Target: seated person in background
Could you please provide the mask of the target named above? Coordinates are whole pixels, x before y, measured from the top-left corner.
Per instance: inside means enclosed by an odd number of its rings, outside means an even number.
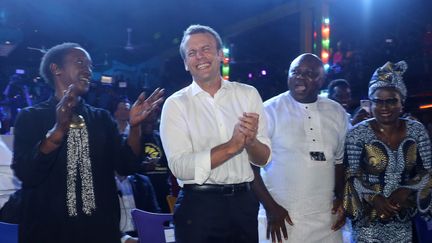
[[[143,175],[135,174],[127,176],[123,176],[116,174],[116,182],[118,190],[121,217],[120,222],[120,230],[123,234],[121,241],[123,243],[129,243],[138,242],[137,233],[132,220],[131,214],[131,210],[135,208],[150,212],[159,213],[160,209],[158,204],[156,198],[153,186],[148,177]]]
[[[115,120],[120,134],[126,136],[126,138],[129,133],[130,126],[129,123],[129,114],[131,106],[130,101],[126,98],[122,98],[115,100],[112,107],[112,113]]]
[[[120,134],[125,138],[129,135],[130,126],[129,123],[129,116],[131,105],[129,100],[125,97],[114,100],[111,107],[111,113],[114,119],[117,124],[117,128]],[[152,158],[149,156],[144,156],[142,163],[146,172],[155,170],[155,163],[157,163],[159,159]],[[148,126],[145,124],[153,123],[155,119],[156,115],[156,111],[149,115],[147,119],[151,119],[151,122],[143,123],[141,130],[142,136],[142,140],[144,141],[148,140],[148,132],[145,127]],[[142,150],[144,154],[146,149],[144,143],[144,142],[140,143],[145,148]]]
[[[162,212],[169,212],[169,208],[166,201],[166,196],[170,193],[168,179],[169,175],[166,157],[165,157],[160,139],[159,132],[156,130],[158,122],[158,109],[148,115],[148,120],[142,123],[141,128],[142,135],[141,140],[142,151],[141,152],[141,158],[145,167],[145,172],[149,174],[146,180],[150,179],[155,187],[156,196],[158,204],[161,206]],[[119,132],[126,137],[129,131],[129,121],[130,101],[126,98],[121,98],[114,101],[112,108],[112,114],[116,121]]]
[[[361,107],[353,112],[351,108],[353,103],[351,92],[351,87],[348,81],[344,79],[335,79],[330,82],[328,86],[328,98],[337,102],[342,105],[346,112],[350,114],[350,122],[353,126],[358,123],[371,117],[370,112]]]
[[[146,174],[149,177],[153,184],[155,189],[157,199],[162,212],[166,213],[170,212],[166,197],[166,196],[170,194],[170,186],[172,182],[169,178],[171,173],[169,172],[167,161],[161,141],[159,131],[157,130],[158,126],[159,111],[155,111],[149,116],[147,121],[143,123],[141,127],[142,131],[142,138],[141,143],[143,147],[142,152],[142,160],[148,161],[148,165],[149,169]]]

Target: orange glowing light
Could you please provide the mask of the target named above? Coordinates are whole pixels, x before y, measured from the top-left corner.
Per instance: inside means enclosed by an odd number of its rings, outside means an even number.
[[[328,59],[329,57],[329,53],[325,51],[324,50],[321,54],[322,59]]]
[[[427,105],[422,105],[418,108],[421,109],[425,109],[432,108],[432,104],[425,104]]]

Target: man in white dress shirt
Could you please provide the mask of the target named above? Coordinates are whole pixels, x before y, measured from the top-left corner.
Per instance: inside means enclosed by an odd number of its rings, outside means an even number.
[[[322,62],[317,56],[308,53],[298,56],[291,64],[288,76],[288,83],[289,91],[272,98],[264,103],[272,149],[272,161],[261,171],[261,175],[257,172],[253,187],[262,204],[259,215],[259,226],[260,242],[266,242],[270,238],[279,242],[300,242],[304,243],[319,242],[337,243],[342,241],[339,229],[344,223],[344,217],[341,198],[343,187],[343,169],[344,141],[348,123],[347,115],[341,105],[326,98],[318,96],[319,90],[323,83],[325,75]]]
[[[183,188],[178,198],[174,216],[176,243],[224,242],[249,243],[258,242],[257,217],[259,204],[249,184],[255,179],[251,163],[262,167],[268,162],[270,155],[269,140],[266,135],[266,126],[262,102],[257,90],[250,86],[222,79],[220,71],[223,54],[221,38],[212,28],[200,25],[192,25],[185,31],[180,47],[180,53],[184,61],[185,69],[190,72],[193,80],[191,85],[175,93],[167,99],[162,110],[160,130],[162,142],[167,156],[169,166]]]

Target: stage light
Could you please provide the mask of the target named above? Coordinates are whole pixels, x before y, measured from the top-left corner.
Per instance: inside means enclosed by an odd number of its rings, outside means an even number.
[[[322,61],[325,66],[329,66],[326,64],[328,64],[330,55],[330,20],[328,17],[324,17],[322,20],[321,25],[321,57]],[[328,69],[328,68],[329,67],[325,68]]]
[[[427,109],[432,108],[432,104],[425,104],[427,105],[423,105],[419,106],[419,109]]]
[[[223,48],[223,52],[225,56],[229,56],[229,48]]]
[[[229,56],[230,52],[229,48],[224,47],[222,48],[224,56],[223,61],[222,70],[222,74],[224,78],[224,79],[228,80],[229,79],[230,65],[230,58]]]
[[[328,59],[329,57],[329,53],[326,51],[322,51],[321,55],[322,59]]]
[[[265,70],[261,70],[261,75],[265,76],[266,74],[267,76],[267,71]]]

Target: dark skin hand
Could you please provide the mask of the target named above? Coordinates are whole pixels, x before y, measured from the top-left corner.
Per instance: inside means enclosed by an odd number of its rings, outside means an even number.
[[[69,127],[72,117],[74,109],[78,103],[79,97],[76,92],[76,87],[72,83],[65,92],[64,95],[57,105],[56,108],[56,125],[61,131],[65,133],[68,131]]]
[[[331,229],[335,231],[339,230],[345,223],[345,212],[343,206],[343,200],[341,199],[343,194],[345,178],[345,168],[343,164],[339,164],[335,165],[335,198],[333,201],[332,214],[337,216],[336,222],[333,224]]]
[[[293,226],[294,225],[291,219],[287,210],[278,204],[276,203],[266,208],[267,223],[267,228],[266,235],[267,239],[272,239],[272,242],[282,242],[282,235],[286,241],[288,239],[288,235],[285,223],[285,221],[289,224]],[[282,230],[282,234],[281,236],[281,232]]]
[[[56,107],[56,122],[53,128],[49,132],[47,137],[42,142],[40,148],[41,152],[46,154],[51,152],[56,149],[61,145],[65,135],[69,131],[69,126],[72,120],[72,116],[79,99],[74,85],[70,85],[66,91],[65,91],[63,96],[60,100]]]
[[[141,93],[135,102],[132,106],[130,110],[129,121],[131,127],[135,127],[140,125],[144,120],[151,116],[152,112],[156,111],[161,103],[162,103],[164,99],[163,100],[164,89],[158,88],[147,98],[146,99],[145,92]]]
[[[260,167],[252,166],[254,173],[255,178],[252,184],[252,188],[259,200],[263,205],[266,211],[267,219],[267,231],[266,236],[268,240],[271,236],[272,242],[282,242],[282,235],[286,241],[288,239],[288,235],[285,223],[285,220],[289,225],[294,225],[291,219],[287,210],[275,202],[266,188],[260,174]]]
[[[333,224],[331,229],[335,231],[339,230],[341,228],[345,225],[346,218],[345,216],[345,212],[343,207],[343,203],[342,199],[334,199],[333,203],[332,214],[337,214],[337,219],[335,223]]]
[[[397,190],[393,191],[391,195],[389,196],[389,200],[391,204],[401,208],[403,207],[407,207],[407,200],[410,194],[411,194],[411,190],[406,188],[398,188]]]
[[[392,204],[390,200],[381,195],[376,195],[373,199],[372,203],[374,208],[376,209],[378,217],[379,217],[384,220],[388,219],[392,217],[396,214],[397,214],[400,209],[400,207]]]

